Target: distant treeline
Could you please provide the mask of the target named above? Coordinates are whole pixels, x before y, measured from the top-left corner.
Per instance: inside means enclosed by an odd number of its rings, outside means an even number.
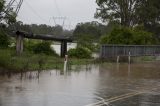
[[[41,34],[46,34],[57,35],[61,35],[72,36],[72,34],[73,30],[71,30],[63,29],[63,27],[59,25],[54,26],[50,26],[45,24],[39,24],[41,25],[35,24],[23,24],[23,22],[19,21],[9,26],[8,29],[17,30],[25,31],[30,33]]]

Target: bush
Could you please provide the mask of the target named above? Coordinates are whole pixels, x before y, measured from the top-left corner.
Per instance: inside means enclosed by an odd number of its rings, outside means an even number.
[[[133,45],[131,44],[138,45],[154,44],[156,43],[152,33],[148,32],[145,31],[141,29],[137,30],[137,28],[134,28],[134,29],[122,27],[123,28],[117,28],[113,29],[113,31],[108,35],[102,36],[101,39],[101,44],[124,44]]]
[[[51,48],[51,43],[47,41],[39,42],[31,41],[27,41],[26,43],[25,41],[25,46],[27,51],[32,52],[36,54],[42,54],[51,55],[58,56],[54,50],[52,49]]]
[[[5,34],[5,30],[2,28],[0,28],[0,48],[7,48],[9,45],[9,39],[6,33]]]
[[[95,49],[95,45],[93,43],[94,39],[93,41],[93,36],[92,35],[85,34],[81,35],[82,36],[78,39],[77,40],[77,45],[78,47],[82,47],[83,49],[83,47],[87,48],[92,51],[93,51],[97,50]]]
[[[91,58],[91,54],[92,54],[90,50],[86,48],[78,47],[75,49],[70,49],[68,52],[69,57],[78,58]]]
[[[11,55],[9,50],[6,50],[0,49],[0,67],[5,68],[9,67],[7,66],[10,65]]]

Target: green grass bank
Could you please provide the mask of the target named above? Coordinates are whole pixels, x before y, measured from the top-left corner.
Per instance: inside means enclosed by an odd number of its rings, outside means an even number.
[[[59,69],[63,69],[64,61],[64,59],[57,56],[48,55],[42,54],[34,54],[27,52],[25,52],[19,56],[18,57],[15,53],[15,51],[6,49],[0,49],[0,71],[5,71],[18,72],[27,71],[42,70]],[[68,64],[71,65],[79,65],[88,64],[94,62],[94,59],[83,59],[69,58]]]

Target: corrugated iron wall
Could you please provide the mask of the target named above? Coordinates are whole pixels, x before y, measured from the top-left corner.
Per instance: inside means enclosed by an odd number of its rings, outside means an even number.
[[[130,56],[128,55],[133,56],[149,56],[160,55],[160,45],[101,45],[100,53],[100,57],[103,58],[111,57],[122,56]]]

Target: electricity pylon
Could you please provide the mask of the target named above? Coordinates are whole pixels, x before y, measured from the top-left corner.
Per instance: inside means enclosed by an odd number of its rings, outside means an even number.
[[[8,11],[13,10],[11,11],[15,12],[15,13],[17,16],[23,2],[23,0],[10,0],[6,6],[5,12],[7,13]]]

